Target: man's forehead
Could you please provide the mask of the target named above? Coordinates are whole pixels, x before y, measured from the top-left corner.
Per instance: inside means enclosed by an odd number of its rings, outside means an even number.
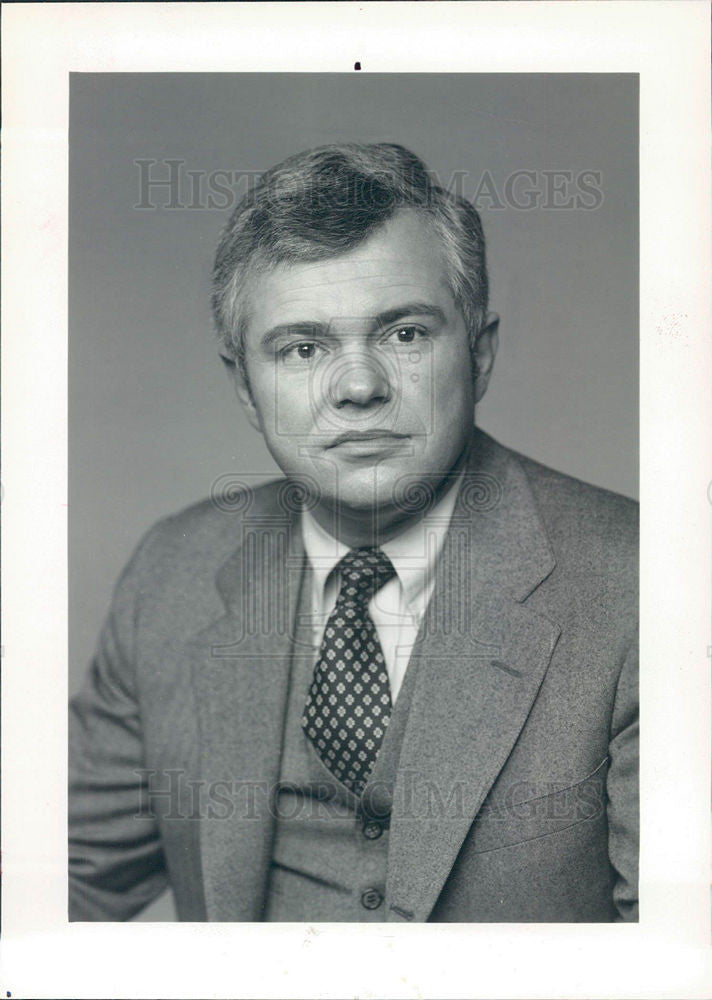
[[[367,293],[372,294],[398,292],[403,289],[431,287],[437,289],[444,274],[441,270],[404,268],[402,262],[378,260],[360,262],[356,265],[335,260],[327,262],[289,265],[282,265],[261,275],[255,282],[269,292],[272,303],[285,304],[294,301],[317,301],[330,295]]]
[[[278,313],[308,310],[336,315],[340,310],[353,317],[363,311],[371,315],[398,304],[398,300],[421,300],[428,297],[444,306],[451,296],[440,245],[428,226],[418,220],[400,220],[392,225],[384,227],[358,247],[344,254],[317,261],[285,262],[255,274],[250,285],[251,313],[258,325],[284,319]]]
[[[447,313],[452,303],[452,296],[444,274],[433,271],[419,275],[394,268],[390,271],[381,268],[376,271],[369,271],[356,275],[350,273],[318,272],[290,276],[286,281],[268,281],[257,289],[250,312],[252,329],[263,331],[274,325],[310,321],[332,324],[339,320],[371,319],[410,302],[428,302]]]

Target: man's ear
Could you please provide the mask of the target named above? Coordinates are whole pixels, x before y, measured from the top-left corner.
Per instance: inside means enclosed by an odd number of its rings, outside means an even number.
[[[262,433],[261,421],[251,393],[250,387],[242,367],[237,361],[235,354],[229,348],[220,346],[219,354],[237,394],[238,398],[244,409],[249,422],[254,429]]]
[[[479,403],[486,392],[496,356],[498,344],[499,315],[490,311],[486,316],[484,323],[476,338],[474,347],[475,385],[475,403]]]

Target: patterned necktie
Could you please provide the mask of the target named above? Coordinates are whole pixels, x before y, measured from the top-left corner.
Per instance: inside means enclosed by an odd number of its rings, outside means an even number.
[[[375,762],[390,718],[392,707],[389,682],[382,649],[374,623],[368,611],[369,599],[396,573],[388,557],[377,546],[350,550],[339,564],[341,587],[335,607],[328,620],[302,720],[303,729],[324,763],[335,776],[357,795],[361,793]]]

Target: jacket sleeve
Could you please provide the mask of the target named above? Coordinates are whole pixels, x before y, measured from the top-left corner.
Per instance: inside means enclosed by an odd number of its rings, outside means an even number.
[[[619,678],[613,714],[609,751],[610,763],[607,780],[609,839],[609,858],[614,871],[613,899],[617,914],[615,919],[619,921],[638,921],[639,793],[639,722],[638,699],[638,649],[636,640],[628,650]]]
[[[143,765],[141,721],[134,684],[134,635],[136,596],[139,589],[138,553],[124,572],[116,588],[113,602],[100,636],[97,651],[80,693],[70,703],[69,736],[69,920],[127,920],[160,894],[168,882],[159,834],[155,820],[148,812]]]

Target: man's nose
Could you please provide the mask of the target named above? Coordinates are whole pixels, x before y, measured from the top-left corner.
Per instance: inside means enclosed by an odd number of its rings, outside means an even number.
[[[340,359],[334,365],[333,369],[329,374],[329,398],[333,405],[340,409],[349,405],[359,407],[367,407],[375,404],[387,402],[391,395],[391,388],[387,372],[379,360],[371,355],[361,353]]]

